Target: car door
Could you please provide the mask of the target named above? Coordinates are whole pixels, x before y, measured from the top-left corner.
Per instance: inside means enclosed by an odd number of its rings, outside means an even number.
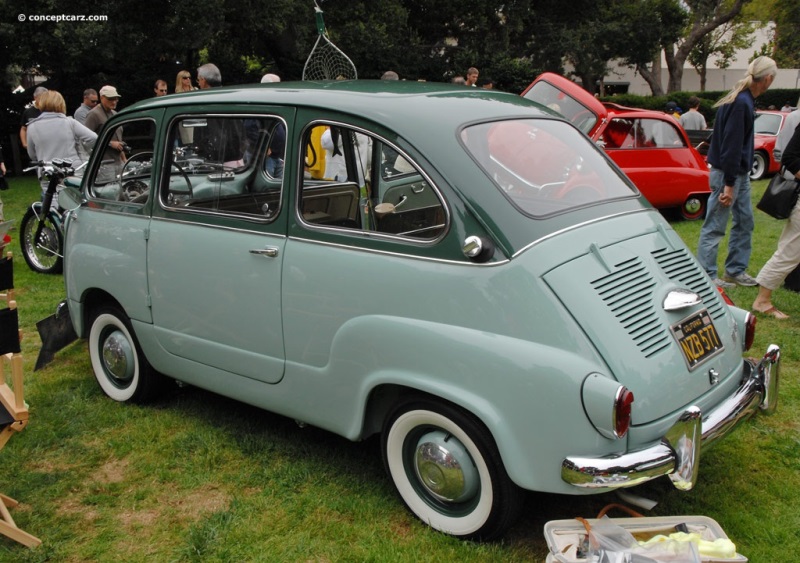
[[[160,345],[170,354],[214,369],[270,383],[280,382],[284,371],[284,351],[281,300],[281,281],[285,240],[286,219],[283,210],[284,177],[277,177],[272,159],[285,157],[272,152],[274,135],[283,127],[284,136],[294,112],[276,107],[235,113],[226,108],[170,115],[158,200],[149,234],[147,272],[155,335]]]
[[[344,165],[329,166],[335,155],[328,150],[325,169],[316,179],[312,173],[302,174],[293,216],[289,218],[291,235],[286,248],[287,259],[292,265],[284,270],[285,335],[288,379],[303,372],[316,378],[347,377],[359,369],[362,360],[357,351],[365,327],[375,323],[383,329],[399,318],[434,316],[426,292],[421,290],[419,299],[407,299],[409,285],[427,278],[427,271],[441,284],[449,285],[448,269],[441,266],[439,259],[453,256],[441,242],[448,233],[449,213],[442,194],[425,170],[385,138],[367,129],[337,121],[316,121],[316,114],[298,115],[298,122],[306,119],[301,146],[310,147],[317,136],[323,137],[329,129],[338,142]],[[365,359],[372,362],[374,350],[364,348]],[[306,169],[314,162],[307,159],[315,151],[307,148]]]
[[[79,271],[81,279],[92,281],[94,287],[114,297],[131,320],[150,323],[151,313],[147,305],[145,269],[151,188],[159,164],[154,157],[163,110],[157,109],[137,112],[108,123],[95,145],[93,158],[85,173],[83,184],[85,202],[70,214],[67,232],[69,247],[81,247],[81,251],[67,257],[69,264],[67,272],[69,287]],[[126,152],[120,152],[110,146],[110,141],[121,138],[128,148]]]

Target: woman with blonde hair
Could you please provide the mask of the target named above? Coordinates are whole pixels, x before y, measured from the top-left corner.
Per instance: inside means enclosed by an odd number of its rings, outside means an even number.
[[[182,70],[176,75],[175,93],[187,92],[192,91],[198,89],[192,85],[190,72],[186,70]]]
[[[74,119],[66,115],[66,105],[63,96],[55,90],[49,90],[39,98],[38,106],[42,113],[36,118],[29,122],[27,132],[28,142],[27,151],[32,161],[39,161],[50,162],[56,159],[70,160],[75,167],[82,162],[82,148],[90,152],[97,138],[95,133]],[[47,180],[42,177],[40,167],[39,176],[43,196],[47,186]]]
[[[718,108],[707,159],[710,168],[709,183],[711,190],[707,205],[706,217],[699,238],[697,256],[701,265],[719,287],[746,286],[757,286],[756,280],[746,272],[751,255],[754,220],[750,194],[750,174],[754,157],[754,130],[755,98],[767,91],[777,74],[777,65],[770,57],[761,56],[752,61],[744,78],[739,81],[730,92],[714,105]],[[732,213],[733,219],[723,277],[718,274],[718,254],[719,246],[726,232],[728,221]]]

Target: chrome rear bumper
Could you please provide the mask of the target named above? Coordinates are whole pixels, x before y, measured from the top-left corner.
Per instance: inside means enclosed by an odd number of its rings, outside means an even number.
[[[634,486],[657,477],[668,475],[676,487],[683,490],[690,490],[696,481],[699,467],[699,455],[701,450],[733,430],[739,423],[760,410],[770,414],[777,407],[780,359],[780,347],[772,344],[758,364],[753,360],[745,360],[743,381],[735,393],[705,416],[694,406],[688,407],[657,445],[624,454],[599,457],[568,456],[562,463],[561,477],[564,481],[577,487],[610,489]]]

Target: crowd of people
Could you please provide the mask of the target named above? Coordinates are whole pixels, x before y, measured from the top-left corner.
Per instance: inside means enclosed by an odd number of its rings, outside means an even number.
[[[115,87],[107,84],[99,92],[91,87],[84,90],[82,102],[73,113],[73,119],[84,125],[91,112],[95,112],[90,120],[89,128],[96,132],[108,118],[116,112],[116,104],[120,97]],[[216,65],[209,63],[198,67],[196,76],[197,86],[192,83],[192,75],[187,69],[177,72],[173,93],[183,93],[222,85],[221,72]],[[29,123],[40,115],[42,110],[39,104],[39,97],[49,89],[39,86],[34,91],[32,104],[24,110],[21,121],[20,134],[20,143],[23,148],[27,148],[27,128]],[[466,79],[462,74],[452,78],[451,82],[468,86],[490,89],[494,87],[494,81],[485,78],[479,82],[479,70],[471,66],[466,73]],[[153,96],[158,97],[170,94],[167,81],[159,78],[153,83]],[[381,80],[400,80],[399,74],[391,69],[381,75]],[[280,77],[273,73],[263,74],[261,83],[280,82]]]

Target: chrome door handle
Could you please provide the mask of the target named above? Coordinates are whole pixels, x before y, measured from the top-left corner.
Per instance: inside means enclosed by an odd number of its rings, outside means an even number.
[[[280,250],[276,247],[267,247],[262,249],[252,249],[249,251],[251,254],[260,255],[273,258],[278,256]]]

